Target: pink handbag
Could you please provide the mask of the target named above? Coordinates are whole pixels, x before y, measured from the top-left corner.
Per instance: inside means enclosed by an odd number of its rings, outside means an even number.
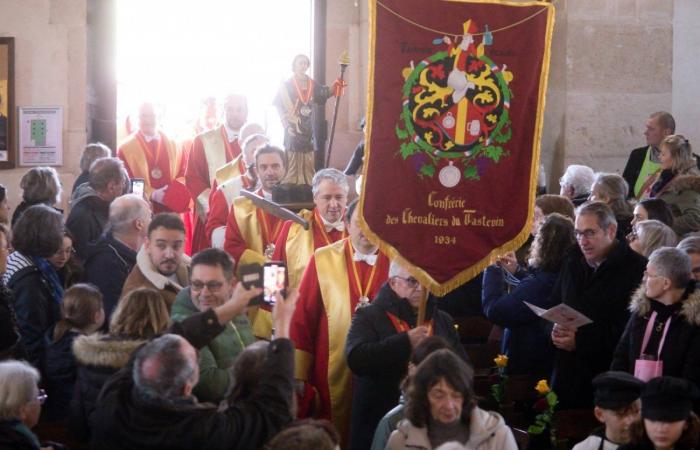
[[[670,317],[666,320],[663,333],[660,340],[656,357],[644,353],[649,340],[656,319],[657,313],[653,312],[648,322],[645,332],[640,352],[640,357],[636,360],[635,365],[634,376],[642,381],[647,382],[652,379],[663,375],[663,362],[661,359],[661,353],[670,324],[672,317]]]

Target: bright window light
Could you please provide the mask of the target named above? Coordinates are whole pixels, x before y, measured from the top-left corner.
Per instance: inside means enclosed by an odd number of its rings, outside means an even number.
[[[185,138],[192,134],[193,125],[199,114],[201,99],[215,95],[222,113],[221,101],[228,93],[242,93],[248,96],[249,120],[265,125],[273,142],[281,145],[283,132],[272,101],[280,84],[291,75],[291,62],[296,54],[303,53],[310,56],[312,37],[312,0],[259,0],[253,1],[231,0],[118,0],[117,5],[118,28],[117,53],[118,119],[119,138],[123,137],[127,115],[133,114],[139,103],[145,100],[155,102],[161,116],[161,128],[173,138]]]

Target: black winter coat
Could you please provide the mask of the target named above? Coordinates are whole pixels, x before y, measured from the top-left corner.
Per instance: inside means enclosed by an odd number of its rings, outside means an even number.
[[[77,254],[82,260],[86,259],[88,252],[88,244],[98,240],[104,232],[108,222],[109,216],[109,209],[110,203],[104,200],[91,188],[89,184],[84,184],[77,189],[71,202],[72,206],[70,213],[66,221],[66,226],[75,238],[73,244]]]
[[[609,369],[615,348],[623,332],[629,316],[627,308],[633,293],[640,284],[646,264],[646,258],[631,250],[625,242],[617,242],[604,261],[595,271],[588,265],[578,245],[572,249],[563,262],[562,270],[553,290],[550,304],[555,305],[563,302],[590,318],[593,323],[580,327],[575,334],[575,351],[556,350],[552,381],[552,387],[559,397],[562,408],[573,407],[588,407],[592,405],[593,393],[591,382],[595,376]]]
[[[13,299],[11,291],[0,281],[0,360],[11,359],[25,359],[26,355],[21,341],[16,317],[13,306]]]
[[[53,338],[54,326],[49,329],[45,336],[46,345],[45,376],[44,382],[48,396],[45,412],[48,420],[62,420],[67,417],[69,410],[69,405],[72,398],[75,385],[77,364],[72,351],[73,340],[81,334],[74,331],[67,331],[60,340],[54,342]]]
[[[661,355],[663,363],[663,375],[684,378],[700,386],[700,291],[696,290],[689,292],[686,298],[675,305],[667,306],[645,296],[643,285],[636,292],[630,305],[631,316],[623,335],[617,346],[612,364],[610,369],[634,373],[636,361],[639,357],[645,331],[652,312],[657,311],[657,317],[645,353],[657,355],[664,324],[670,315],[671,320]]]
[[[92,450],[111,449],[135,450],[160,448],[173,450],[202,448],[211,450],[260,449],[266,441],[277,433],[292,420],[293,372],[293,343],[287,339],[276,339],[270,343],[258,384],[250,396],[220,412],[212,405],[198,403],[192,398],[166,403],[144,399],[135,391],[132,377],[133,361],[108,380],[98,397],[97,406],[91,417],[93,437],[91,443]],[[223,330],[212,309],[172,325],[168,332],[183,335],[196,349],[205,346]]]
[[[407,300],[399,298],[386,282],[371,304],[358,310],[354,315],[346,342],[346,351],[348,366],[354,374],[350,449],[366,449],[370,447],[376,426],[382,417],[398,403],[400,395],[399,385],[406,372],[412,349],[407,332],[398,332],[386,313],[391,313],[415,328],[416,315]],[[431,297],[426,308],[426,319],[433,319],[433,334],[444,338],[450,343],[457,354],[467,361],[467,356],[455,330],[452,318],[446,313],[435,308],[435,303]]]
[[[147,341],[124,338],[114,336],[93,334],[89,336],[79,336],[73,343],[73,350],[77,363],[77,374],[73,396],[70,406],[69,426],[73,435],[81,441],[88,441],[90,437],[89,418],[95,408],[97,399],[102,388],[110,377],[127,365],[134,351]]]
[[[19,270],[12,275],[7,284],[13,295],[13,306],[16,314],[22,342],[27,354],[27,361],[44,373],[45,344],[44,335],[61,317],[60,304],[52,297],[52,289],[39,270],[34,264]]]
[[[126,279],[136,263],[137,252],[114,238],[111,232],[108,232],[92,245],[88,244],[87,255],[85,261],[85,280],[97,286],[103,296],[103,305],[106,319],[105,329],[108,325],[108,321],[122,293],[122,289]]]

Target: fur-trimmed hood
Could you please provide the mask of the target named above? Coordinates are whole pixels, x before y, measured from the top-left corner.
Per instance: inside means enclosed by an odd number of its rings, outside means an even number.
[[[696,174],[685,174],[683,175],[679,175],[673,178],[669,183],[667,187],[666,191],[679,192],[690,190],[700,192],[700,175]]]
[[[167,277],[159,273],[151,261],[143,245],[142,245],[137,255],[137,265],[144,277],[159,290],[163,290],[167,285],[172,285],[177,293],[185,287],[189,285],[189,275],[188,271],[191,261],[190,257],[185,254],[181,255],[181,262],[175,274],[180,284],[175,283]]]
[[[83,365],[102,366],[118,369],[126,366],[134,351],[140,346],[146,342],[146,340],[131,339],[120,339],[112,336],[101,334],[94,334],[86,336],[79,336],[73,343],[73,352],[78,362]]]
[[[700,290],[696,289],[682,301],[681,314],[689,324],[700,326]],[[630,312],[636,316],[643,317],[651,310],[651,301],[644,293],[644,284],[642,284],[635,292],[629,305]]]

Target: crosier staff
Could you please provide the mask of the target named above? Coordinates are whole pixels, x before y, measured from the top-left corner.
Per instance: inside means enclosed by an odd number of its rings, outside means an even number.
[[[334,95],[336,98],[334,108],[334,112],[326,158],[325,167],[329,166],[335,131],[339,107],[340,98],[343,94],[344,88],[348,85],[344,80],[344,73],[350,63],[349,53],[346,51],[339,57],[340,71],[340,77],[333,83]]]

